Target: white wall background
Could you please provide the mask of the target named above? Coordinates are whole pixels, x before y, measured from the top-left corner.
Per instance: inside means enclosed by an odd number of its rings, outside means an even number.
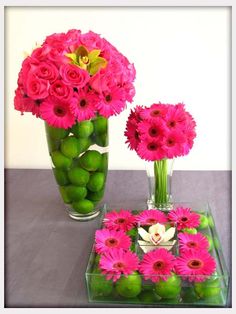
[[[189,155],[178,159],[175,164],[175,169],[188,170],[230,170],[230,122],[231,118],[230,81],[230,39],[231,13],[229,8],[156,8],[116,8],[44,7],[40,8],[26,7],[7,7],[6,12],[5,30],[6,34],[5,45],[5,72],[6,76],[5,101],[5,167],[10,168],[50,168],[43,122],[30,114],[21,115],[13,107],[14,91],[17,85],[17,78],[24,55],[24,51],[30,52],[36,43],[42,42],[47,35],[57,32],[65,32],[70,29],[75,28],[80,29],[84,32],[91,30],[99,33],[113,44],[136,65],[137,77],[135,82],[136,92],[134,103],[118,116],[110,119],[110,169],[144,169],[144,163],[135,153],[128,150],[123,134],[127,117],[131,108],[138,104],[149,105],[155,102],[174,103],[183,101],[186,105],[187,110],[192,114],[197,122],[197,138],[194,146]]]

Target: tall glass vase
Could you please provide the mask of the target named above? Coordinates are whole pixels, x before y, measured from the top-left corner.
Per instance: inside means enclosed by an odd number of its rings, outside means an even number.
[[[162,210],[168,210],[172,208],[172,179],[174,159],[163,159],[158,161],[150,162],[146,163],[146,170],[147,174],[149,191],[149,195],[147,203],[149,209],[156,208]]]
[[[58,186],[61,197],[65,205],[65,208],[71,218],[82,221],[89,220],[99,215],[100,211],[103,206],[102,200],[104,195],[108,168],[108,120],[99,116],[93,119],[84,121],[77,123],[70,129],[66,130],[52,127],[45,123],[46,133],[49,153],[51,158],[53,173]]]

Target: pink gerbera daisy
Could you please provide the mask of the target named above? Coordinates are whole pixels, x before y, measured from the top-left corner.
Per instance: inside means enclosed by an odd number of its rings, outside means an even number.
[[[135,119],[133,118],[134,119],[129,119],[127,122],[126,129],[124,134],[127,138],[126,144],[127,142],[131,150],[136,149],[139,143],[140,143],[139,134],[137,130],[137,123]]]
[[[81,89],[78,93],[74,93],[75,97],[74,96],[73,100],[70,105],[71,112],[75,115],[78,121],[82,121],[92,119],[95,115],[95,105],[98,101],[98,97],[94,94],[92,94]]]
[[[167,133],[163,141],[163,147],[165,148],[166,152],[168,158],[172,158],[174,157],[181,156],[183,153],[183,144],[185,143],[186,139],[184,135],[181,130],[175,130]]]
[[[113,89],[112,87],[109,91],[103,92],[103,93],[100,99],[96,105],[96,107],[99,112],[99,114],[107,118],[111,117],[110,116],[119,114],[124,108],[125,106],[124,96],[124,92],[121,88],[115,87]]]
[[[171,210],[168,215],[168,219],[171,221],[175,222],[177,225],[177,230],[180,230],[186,228],[195,228],[199,226],[200,222],[200,215],[191,211],[191,210],[192,209],[188,208],[179,207],[174,210]]]
[[[123,273],[126,277],[127,276],[131,274],[138,269],[139,260],[136,254],[131,252],[132,251],[125,251],[121,249],[114,249],[110,251],[103,254],[100,259],[99,266],[102,271],[102,274],[106,275],[106,277],[109,281],[111,278],[114,282],[118,280]]]
[[[170,275],[171,277],[171,272],[174,266],[175,261],[175,257],[167,250],[163,248],[160,248],[145,254],[139,268],[140,273],[144,275],[145,280],[149,279],[153,282],[157,282],[161,280],[167,280]]]
[[[97,230],[95,234],[95,249],[98,254],[101,254],[109,251],[115,249],[120,248],[126,250],[130,249],[131,242],[130,238],[123,232],[125,231],[118,231],[106,229],[101,229],[103,230]]]
[[[191,282],[199,282],[204,281],[215,272],[216,268],[216,263],[214,259],[207,251],[203,250],[188,250],[181,254],[176,260],[175,269],[177,274],[181,275],[185,279],[189,280]]]
[[[115,230],[117,231],[122,230],[126,232],[132,229],[135,225],[135,216],[133,216],[129,210],[120,209],[120,211],[113,211],[106,214],[104,218],[104,226],[110,230]]]
[[[146,160],[149,161],[153,161],[160,160],[166,157],[166,154],[161,142],[160,141],[152,140],[145,140],[141,142],[140,143],[137,148],[137,153],[141,158]]]
[[[57,101],[56,102],[49,99],[43,102],[40,106],[40,113],[43,120],[47,121],[48,124],[54,127],[67,129],[68,128],[72,126],[75,122],[75,118],[73,114],[71,112],[68,104],[63,102]]]
[[[168,106],[168,110],[165,117],[166,125],[168,128],[173,130],[174,129],[184,127],[184,123],[186,119],[185,111],[184,109],[184,105],[182,104],[179,104],[175,105],[170,105]]]
[[[139,123],[138,128],[139,133],[140,131],[140,138],[146,140],[144,139],[155,140],[160,140],[160,139],[164,134],[166,129],[162,119],[158,118],[157,118],[155,122],[150,122],[144,121]]]
[[[168,107],[164,104],[158,103],[160,104],[153,104],[150,108],[146,108],[140,112],[140,115],[142,119],[146,120],[151,122],[156,120],[158,118],[162,118],[166,115],[167,109]]]
[[[209,246],[209,243],[207,239],[203,234],[199,232],[200,233],[195,234],[183,233],[179,233],[178,237],[179,241],[180,252],[182,253],[183,252],[190,249],[193,250],[208,250]]]
[[[155,209],[150,209],[152,210],[145,210],[136,216],[136,222],[142,226],[148,226],[159,223],[161,224],[165,224],[167,222],[167,218],[165,214],[164,213],[160,211]]]

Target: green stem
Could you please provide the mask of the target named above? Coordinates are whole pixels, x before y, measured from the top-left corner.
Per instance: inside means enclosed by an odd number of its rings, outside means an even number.
[[[155,184],[155,204],[157,207],[161,207],[165,206],[168,202],[169,200],[167,180],[168,180],[168,176],[167,159],[161,159],[163,160],[155,161],[154,164]]]

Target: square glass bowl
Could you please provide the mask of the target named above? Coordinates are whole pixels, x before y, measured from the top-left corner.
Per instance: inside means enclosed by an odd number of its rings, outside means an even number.
[[[210,245],[209,253],[213,256],[216,262],[216,271],[210,278],[208,275],[204,281],[199,283],[192,281],[191,282],[180,276],[176,275],[173,281],[166,282],[163,286],[155,283],[151,280],[145,280],[141,274],[138,279],[136,275],[130,275],[130,279],[127,287],[127,283],[122,286],[111,280],[107,280],[102,274],[98,272],[99,255],[97,255],[93,246],[89,259],[85,275],[86,279],[88,298],[90,303],[119,304],[128,304],[139,307],[145,306],[158,307],[225,307],[227,302],[229,283],[229,276],[226,267],[219,238],[215,227],[215,223],[208,204],[179,202],[173,204],[173,208],[182,207],[190,207],[192,211],[202,214],[207,218],[202,228],[197,230],[207,237]],[[142,248],[139,244],[140,237],[137,233],[131,236],[132,242],[133,250],[140,258],[144,254]],[[179,256],[178,230],[173,239],[176,240],[175,244],[170,250],[175,256]],[[134,207],[130,209],[136,214],[140,211],[147,208]],[[110,209],[104,208],[102,219],[109,210],[119,210],[120,207]],[[125,278],[122,274],[120,278]],[[101,221],[101,229],[103,227]]]

